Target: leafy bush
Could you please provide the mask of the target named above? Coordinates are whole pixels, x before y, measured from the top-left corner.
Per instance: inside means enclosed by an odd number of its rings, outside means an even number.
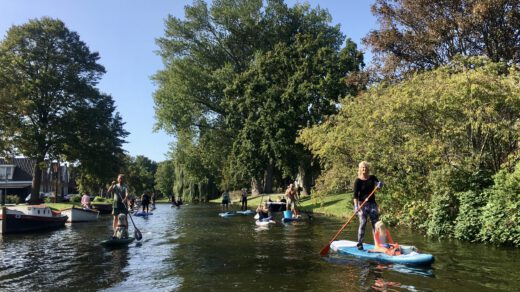
[[[489,200],[483,209],[482,218],[483,225],[478,237],[483,241],[499,244],[511,244],[516,246],[520,246],[520,162],[516,164],[514,172],[510,173],[506,170],[500,171],[495,177],[495,184],[490,191]]]
[[[405,204],[399,217],[401,222],[413,228],[417,229],[422,230],[427,228],[428,216],[429,205],[427,201],[423,200],[419,200],[417,201],[412,201]]]
[[[488,201],[488,193],[485,192],[478,194],[472,191],[468,191],[455,194],[455,195],[459,202],[459,211],[455,222],[454,233],[455,238],[471,241],[475,241],[478,240],[478,235],[482,227],[482,209]]]
[[[431,236],[441,237],[450,237],[453,235],[454,221],[457,213],[456,208],[456,202],[455,198],[452,193],[448,192],[437,192],[432,196],[432,200],[430,204],[430,208],[429,217],[427,223],[427,234]]]
[[[519,121],[520,109],[520,71],[515,67],[508,68],[504,63],[494,63],[485,58],[468,58],[437,69],[416,75],[399,83],[375,85],[361,95],[346,98],[342,101],[340,113],[311,128],[302,130],[298,141],[307,147],[320,161],[323,171],[317,181],[316,190],[328,194],[356,173],[358,161],[366,160],[374,164],[370,171],[386,182],[386,192],[400,195],[381,199],[385,211],[393,212],[394,217],[412,221],[404,223],[414,226],[421,226],[421,210],[430,207],[426,227],[428,234],[440,236],[453,235],[459,208],[459,198],[454,194],[473,191],[476,197],[493,184],[491,178],[505,162],[514,159],[520,137]],[[468,235],[462,231],[475,221],[477,213],[459,218],[458,236],[474,238],[474,229]],[[473,208],[468,202],[464,202],[464,208]],[[408,213],[404,208],[417,208]]]
[[[7,205],[8,204],[19,204],[21,201],[19,196],[15,195],[7,195],[5,200],[6,200]]]
[[[80,194],[76,194],[74,195],[70,198],[70,202],[75,203],[80,203],[81,201],[81,196]]]
[[[112,199],[104,198],[100,196],[96,196],[93,201],[93,202],[100,203],[111,203],[113,200]]]

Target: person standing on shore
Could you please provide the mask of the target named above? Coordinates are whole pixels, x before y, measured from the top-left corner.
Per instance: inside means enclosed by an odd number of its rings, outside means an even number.
[[[230,202],[230,198],[229,194],[227,190],[225,190],[222,195],[222,211],[228,211],[228,207]]]
[[[114,232],[113,237],[115,237],[115,233],[118,225],[118,214],[125,214],[125,218],[127,216],[128,212],[126,205],[128,198],[128,189],[124,182],[124,178],[125,178],[124,174],[119,174],[117,178],[117,182],[113,181],[107,192],[112,195],[113,199],[113,231]]]
[[[357,247],[359,250],[363,250],[363,243],[366,225],[368,219],[369,217],[374,231],[375,229],[375,225],[379,218],[379,208],[376,202],[374,194],[370,197],[365,205],[360,210],[359,208],[368,196],[373,192],[376,187],[380,188],[382,185],[375,175],[370,175],[369,170],[369,164],[365,161],[359,162],[358,175],[354,183],[354,191],[353,195],[354,207],[354,212],[358,212],[360,223],[358,231],[358,240]]]
[[[247,200],[248,202],[247,195],[247,189],[245,188],[242,189],[241,198],[241,210],[243,211],[247,210]]]

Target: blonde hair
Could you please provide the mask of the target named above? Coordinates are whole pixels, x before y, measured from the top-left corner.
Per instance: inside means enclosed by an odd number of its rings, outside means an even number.
[[[375,229],[380,231],[385,229],[386,228],[384,224],[380,219],[379,221],[377,221],[375,225]]]
[[[379,233],[379,238],[381,242],[386,243],[387,243],[386,228],[384,224],[381,220],[380,220],[375,223],[375,229],[374,233],[377,232]]]
[[[361,161],[358,166],[358,177],[361,177],[362,173],[361,170],[363,167],[364,165],[367,169],[367,175],[370,171],[370,170],[368,162],[364,161]]]

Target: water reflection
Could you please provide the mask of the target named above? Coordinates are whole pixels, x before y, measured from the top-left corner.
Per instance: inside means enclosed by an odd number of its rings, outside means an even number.
[[[34,234],[0,236],[0,291],[62,290],[75,291],[219,291],[233,290],[240,291],[254,290],[271,291],[446,291],[514,291],[520,284],[520,272],[517,268],[518,249],[466,244],[456,241],[435,241],[406,230],[392,230],[399,242],[412,243],[421,250],[436,255],[436,260],[431,268],[410,267],[401,265],[374,263],[357,258],[331,253],[326,257],[319,257],[319,251],[342,224],[330,218],[317,217],[311,222],[300,222],[289,224],[278,223],[259,229],[251,216],[218,217],[219,206],[189,205],[178,209],[160,204],[152,216],[146,218],[134,217],[135,223],[143,234],[143,241],[131,243],[127,248],[112,250],[101,247],[98,243],[111,234],[111,216],[102,216],[98,222],[69,226],[59,230]],[[356,223],[345,229],[339,239],[353,239],[356,235]]]

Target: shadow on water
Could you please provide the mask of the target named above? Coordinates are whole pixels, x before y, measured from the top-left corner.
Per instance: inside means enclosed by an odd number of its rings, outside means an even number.
[[[394,271],[406,274],[422,276],[427,277],[434,277],[433,268],[429,267],[410,266],[399,264],[381,263],[368,261],[356,258],[343,255],[333,254],[323,258],[326,261],[332,264],[339,265],[351,265],[364,268],[370,269],[374,269]]]

